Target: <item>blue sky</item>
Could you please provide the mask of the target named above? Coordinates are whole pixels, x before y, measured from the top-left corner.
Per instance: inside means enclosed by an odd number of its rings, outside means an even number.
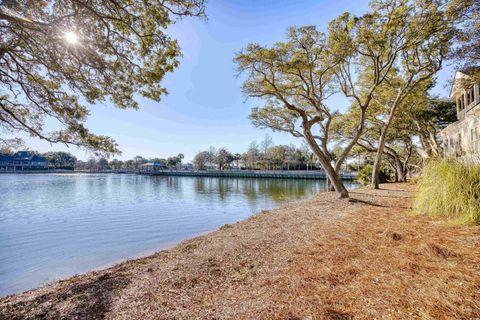
[[[242,79],[237,77],[233,60],[234,55],[249,43],[272,44],[283,39],[289,26],[316,25],[319,30],[325,30],[329,21],[345,11],[360,14],[368,10],[368,1],[358,0],[296,0],[209,0],[207,4],[208,22],[191,18],[185,19],[174,25],[169,32],[178,39],[183,52],[180,67],[173,73],[168,75],[163,83],[170,93],[160,103],[145,99],[138,99],[141,106],[140,110],[119,110],[108,104],[92,106],[87,125],[94,133],[110,136],[116,140],[124,154],[115,158],[126,160],[141,155],[148,158],[169,156],[183,153],[187,161],[191,160],[196,152],[207,149],[211,146],[224,147],[233,152],[243,152],[252,140],[261,140],[266,132],[270,134],[276,144],[301,143],[298,139],[293,138],[288,135],[254,128],[248,119],[250,108],[255,105],[255,101],[245,99],[240,90]],[[86,159],[92,155],[75,147],[67,147],[60,145],[53,145],[34,139],[27,139],[28,148],[42,152],[60,150],[71,152],[80,159]],[[439,80],[434,92],[443,95],[448,94],[444,84],[452,77],[452,68],[445,68],[439,75]],[[333,99],[332,103],[343,109],[349,103],[339,97]]]

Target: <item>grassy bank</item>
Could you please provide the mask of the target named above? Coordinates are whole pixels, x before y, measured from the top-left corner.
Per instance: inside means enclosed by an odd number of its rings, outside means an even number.
[[[480,166],[453,160],[439,160],[429,162],[425,167],[419,180],[417,195],[414,202],[414,207],[417,212],[425,213],[431,216],[449,220],[456,223],[476,224],[480,224]]]
[[[288,204],[281,208],[261,213],[234,225],[227,225],[212,233],[186,241],[171,250],[160,252],[146,258],[129,261],[109,269],[78,276],[18,295],[0,299],[0,319],[7,319],[245,319],[472,319],[480,316],[480,227],[440,224],[425,216],[410,216],[411,188],[404,185],[390,184],[379,190],[360,189],[352,192],[353,201],[335,199],[335,194],[323,193],[308,201]]]

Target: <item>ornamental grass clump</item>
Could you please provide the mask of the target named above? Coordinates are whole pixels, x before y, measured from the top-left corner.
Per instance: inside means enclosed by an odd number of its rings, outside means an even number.
[[[480,167],[478,164],[466,163],[454,160],[438,160],[429,162],[425,167],[419,180],[417,194],[414,203],[414,207],[416,211],[430,215],[430,216],[443,218],[456,223],[471,224],[480,224]]]

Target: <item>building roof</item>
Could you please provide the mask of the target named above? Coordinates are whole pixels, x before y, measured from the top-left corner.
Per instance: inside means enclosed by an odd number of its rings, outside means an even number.
[[[31,160],[31,161],[38,162],[48,162],[48,161],[45,157],[36,155],[34,155]]]
[[[34,153],[30,151],[20,151],[16,152],[13,156],[15,158],[30,158],[35,155],[34,154]]]
[[[460,70],[456,72],[453,80],[451,89],[450,94],[450,98],[453,98],[458,89],[460,89],[459,85],[459,81],[467,79],[473,74],[477,71],[480,70],[480,66],[476,67],[471,67]]]
[[[30,151],[18,151],[12,156],[0,155],[0,162],[7,162],[21,159],[22,160],[27,160],[35,162],[48,162],[48,161],[45,157],[38,155],[37,155]]]
[[[160,167],[164,167],[164,165],[162,163],[158,162],[150,162],[148,163],[142,164],[142,166],[149,166]]]
[[[474,74],[478,71],[480,70],[480,66],[471,66],[473,67],[469,67],[458,71],[468,76],[470,76]]]

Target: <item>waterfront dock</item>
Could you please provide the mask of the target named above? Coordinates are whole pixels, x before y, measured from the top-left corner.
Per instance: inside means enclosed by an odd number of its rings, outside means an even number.
[[[159,170],[157,171],[146,171],[140,172],[140,174],[162,176],[184,176],[207,177],[218,177],[241,178],[262,178],[285,179],[301,179],[322,180],[326,179],[326,175],[324,171],[319,170],[305,171],[281,171],[241,170],[231,170],[221,171],[217,170],[195,171],[186,171]],[[356,180],[356,173],[346,173],[340,173],[343,180]]]
[[[157,176],[181,176],[204,177],[246,178],[260,178],[283,179],[297,179],[320,180],[326,180],[326,173],[320,170],[304,171],[281,171],[241,170],[237,171],[233,170],[227,170],[223,171],[215,170],[198,171],[184,170],[164,170],[152,171],[130,170],[73,170],[52,170],[28,170],[6,171],[0,171],[0,174],[76,174],[80,173],[91,174],[135,174]],[[351,181],[356,180],[357,174],[356,172],[341,172],[341,176],[343,180]]]

